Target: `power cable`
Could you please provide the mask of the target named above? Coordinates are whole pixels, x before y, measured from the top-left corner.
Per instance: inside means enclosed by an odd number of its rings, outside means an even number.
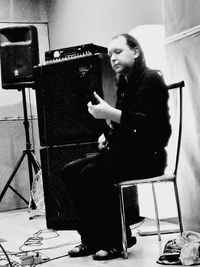
[[[7,253],[1,244],[0,242],[0,246],[6,257],[10,266],[10,267],[14,267],[13,266]]]

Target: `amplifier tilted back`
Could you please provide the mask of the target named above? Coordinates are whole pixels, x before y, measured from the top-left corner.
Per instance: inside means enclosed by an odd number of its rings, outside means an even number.
[[[102,126],[105,122],[101,120],[94,119],[91,114],[88,113],[87,104],[90,100],[93,91],[95,91],[108,102],[112,105],[115,105],[115,94],[114,73],[111,67],[108,55],[104,54],[97,54],[56,62],[51,64],[41,65],[34,68],[34,72],[36,84],[36,95],[38,116],[40,140],[41,146],[58,145],[74,143],[92,142],[96,141],[102,130]]]

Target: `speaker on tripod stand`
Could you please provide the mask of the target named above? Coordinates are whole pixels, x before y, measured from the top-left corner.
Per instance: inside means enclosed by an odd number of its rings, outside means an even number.
[[[12,27],[4,28],[0,29],[0,41],[1,63],[2,87],[5,89],[16,89],[28,87],[28,88],[32,88],[34,85],[33,70],[33,66],[38,65],[39,61],[39,56],[38,39],[37,28],[34,26],[19,26],[17,27]]]
[[[25,26],[9,27],[0,29],[0,45],[1,67],[2,89],[16,89],[22,93],[22,98],[24,118],[23,124],[24,124],[26,143],[26,149],[24,150],[6,183],[0,195],[0,202],[5,194],[8,188],[15,192],[26,204],[30,204],[30,202],[27,200],[12,187],[11,183],[24,159],[27,155],[28,163],[28,167],[30,187],[31,188],[33,180],[33,170],[37,172],[40,167],[37,160],[31,147],[29,132],[29,124],[27,112],[26,95],[26,88],[34,88],[33,67],[39,63],[39,56],[38,41],[37,28],[31,25],[29,26]],[[31,203],[32,208],[34,208],[34,204],[32,200]]]

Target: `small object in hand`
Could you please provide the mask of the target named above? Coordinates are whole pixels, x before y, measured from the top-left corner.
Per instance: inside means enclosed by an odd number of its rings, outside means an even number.
[[[94,91],[91,96],[91,102],[94,106],[95,105],[99,104],[99,102],[95,96]]]

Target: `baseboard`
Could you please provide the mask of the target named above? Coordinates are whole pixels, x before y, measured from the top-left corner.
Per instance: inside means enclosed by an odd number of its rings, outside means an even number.
[[[2,238],[0,238],[0,243],[5,242],[6,242],[8,241]]]

